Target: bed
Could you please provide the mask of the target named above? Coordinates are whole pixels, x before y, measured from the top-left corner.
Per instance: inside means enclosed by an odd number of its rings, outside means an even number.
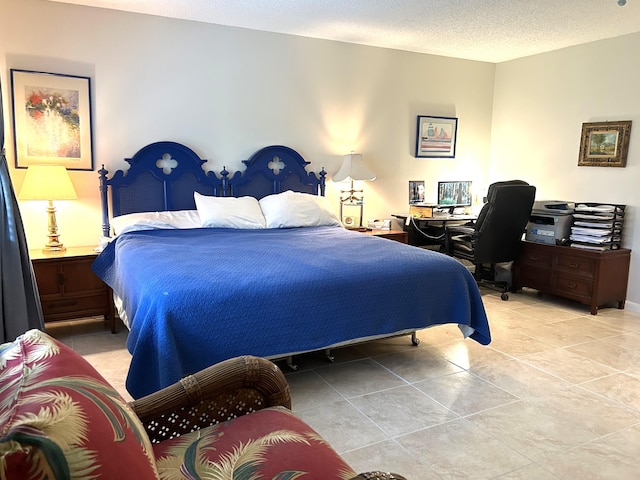
[[[289,358],[301,353],[331,349],[358,342],[398,335],[414,335],[417,330],[444,323],[458,324],[462,334],[486,346],[492,339],[478,286],[470,273],[459,262],[445,255],[343,228],[324,195],[326,174],[307,172],[308,163],[293,149],[282,146],[265,147],[243,162],[246,170],[231,175],[225,168],[217,175],[202,168],[206,161],[186,146],[173,142],[157,142],[141,149],[127,161],[130,167],[109,177],[104,167],[99,171],[103,210],[103,235],[111,239],[94,262],[93,271],[111,287],[121,316],[129,329],[127,348],[133,356],[125,385],[134,398],[149,394],[213,363],[239,355],[250,354],[272,359]]]

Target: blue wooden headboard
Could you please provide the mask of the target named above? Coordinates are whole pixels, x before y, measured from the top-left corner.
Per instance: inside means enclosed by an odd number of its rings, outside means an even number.
[[[259,199],[267,195],[290,190],[325,196],[325,172],[323,168],[318,177],[315,173],[306,171],[307,162],[294,150],[285,146],[269,146],[261,149],[243,162],[246,166],[245,172],[238,171],[229,179],[229,173],[224,167],[218,176],[211,172],[205,172],[202,167],[207,160],[201,159],[193,150],[177,142],[163,141],[145,146],[132,157],[124,160],[131,166],[127,171],[117,170],[111,178],[106,177],[109,172],[102,167],[99,171],[102,209],[102,230],[104,236],[109,236],[110,230],[109,217],[109,204],[112,216],[141,212],[185,210],[195,210],[194,191],[209,196],[252,196]]]

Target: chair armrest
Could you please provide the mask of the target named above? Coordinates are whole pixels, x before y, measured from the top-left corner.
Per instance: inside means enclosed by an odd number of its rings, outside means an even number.
[[[386,472],[374,471],[376,472],[369,472],[361,473],[355,477],[348,480],[406,480],[406,478],[397,474]]]
[[[134,401],[129,404],[143,424],[151,441],[155,443],[238,417],[270,406],[282,406],[291,409],[291,401],[289,385],[283,373],[275,364],[266,359],[252,356],[242,356],[223,361],[184,378],[170,386]]]
[[[459,225],[452,226],[445,226],[445,232],[450,235],[463,234],[468,235],[472,235],[476,232],[473,226]]]

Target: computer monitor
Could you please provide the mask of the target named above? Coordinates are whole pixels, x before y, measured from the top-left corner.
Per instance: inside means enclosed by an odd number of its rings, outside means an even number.
[[[472,205],[471,185],[472,181],[440,181],[438,184],[438,188],[437,203],[439,208],[448,208],[450,213],[453,213],[456,207],[464,207]]]

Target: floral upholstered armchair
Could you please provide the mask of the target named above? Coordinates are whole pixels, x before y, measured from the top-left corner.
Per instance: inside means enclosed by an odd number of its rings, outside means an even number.
[[[356,474],[320,436],[291,412],[289,387],[283,374],[274,364],[264,359],[248,356],[231,359],[203,370],[165,389],[130,403],[126,402],[84,359],[64,344],[37,330],[30,330],[11,343],[0,345],[0,479],[116,479],[226,479],[230,480],[361,479],[403,479],[397,475],[381,472]]]

